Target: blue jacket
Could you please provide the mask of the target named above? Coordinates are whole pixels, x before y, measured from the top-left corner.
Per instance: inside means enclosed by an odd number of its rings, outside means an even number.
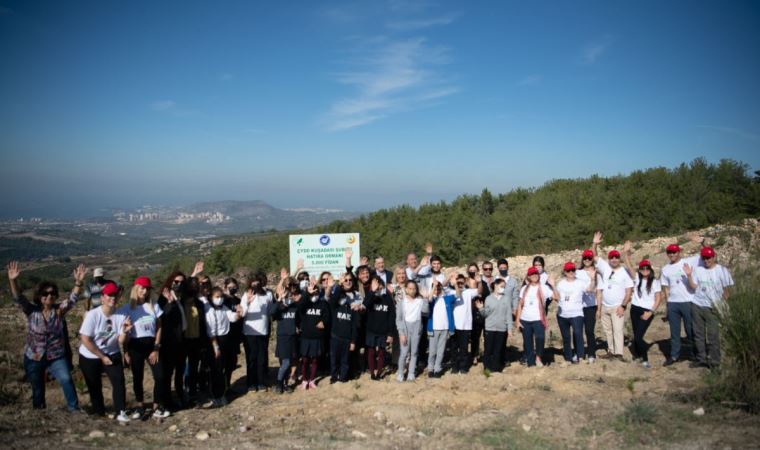
[[[439,307],[442,299],[446,309],[448,320],[448,330],[453,333],[455,331],[455,327],[453,315],[454,304],[456,300],[456,295],[447,295],[442,297],[438,297],[433,300],[429,313],[429,319],[427,322],[427,331],[431,334],[434,330],[434,326],[433,321],[435,308]]]

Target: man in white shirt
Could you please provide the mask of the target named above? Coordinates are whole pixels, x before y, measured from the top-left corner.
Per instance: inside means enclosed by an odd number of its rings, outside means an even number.
[[[719,367],[721,358],[720,351],[720,336],[718,320],[718,309],[723,308],[729,296],[729,288],[735,284],[730,273],[725,267],[717,263],[715,251],[710,247],[703,247],[700,254],[705,267],[698,266],[693,268],[686,263],[683,268],[688,280],[689,286],[695,291],[692,304],[692,315],[696,356],[696,360],[689,365],[693,368],[700,367]]]
[[[660,280],[663,291],[667,300],[667,318],[669,323],[671,335],[671,351],[663,366],[670,366],[681,358],[681,349],[682,345],[681,334],[681,323],[686,333],[687,342],[693,343],[691,307],[694,291],[689,287],[687,278],[683,268],[686,264],[694,268],[701,263],[699,255],[684,258],[680,257],[682,249],[676,244],[669,244],[666,249],[666,253],[670,262],[662,268]]]
[[[632,279],[620,262],[620,252],[612,249],[608,254],[608,262],[600,257],[597,258],[597,269],[602,275],[601,280],[597,287],[597,295],[601,295],[602,301],[601,320],[603,329],[607,337],[608,352],[605,358],[616,358],[624,361],[624,345],[625,311],[627,306],[631,299],[634,284]]]

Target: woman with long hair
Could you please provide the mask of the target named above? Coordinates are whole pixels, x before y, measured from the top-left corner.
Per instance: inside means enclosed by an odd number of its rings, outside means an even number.
[[[596,358],[596,342],[595,329],[597,320],[600,314],[600,297],[597,296],[595,291],[589,292],[584,290],[583,297],[583,323],[586,341],[585,355],[589,364],[594,363]],[[592,283],[596,284],[598,280],[598,276],[595,265],[595,252],[591,249],[587,249],[582,252],[579,268],[576,272],[576,278],[586,283]]]
[[[539,270],[534,266],[528,268],[526,283],[521,289],[516,318],[518,329],[522,330],[524,345],[524,352],[528,367],[535,366],[543,367],[542,358],[545,340],[545,332],[547,325],[545,313],[545,297],[553,295],[553,290],[549,284],[551,280],[547,277],[547,283],[541,283]]]
[[[576,265],[572,262],[566,262],[563,267],[563,278],[558,282],[552,298],[558,303],[557,321],[562,335],[564,360],[573,364],[578,364],[585,356],[583,341],[583,328],[584,324],[583,301],[584,295],[595,292],[595,283],[576,277]],[[595,276],[590,279],[595,280]],[[573,353],[573,343],[575,348]]]
[[[183,333],[187,326],[187,321],[181,300],[187,296],[187,280],[185,274],[179,271],[174,271],[166,279],[163,284],[156,304],[163,312],[160,317],[161,339],[159,350],[159,358],[161,362],[163,387],[166,397],[166,408],[177,409],[178,406],[171,401],[171,383],[173,378],[177,396],[180,406],[186,406],[184,394],[184,376],[185,364],[182,351],[183,339]]]
[[[659,306],[661,299],[661,288],[660,281],[656,279],[653,268],[649,260],[644,259],[639,262],[636,272],[631,261],[631,244],[628,240],[624,245],[623,255],[625,264],[630,274],[634,275],[634,286],[632,295],[630,315],[634,337],[633,346],[633,359],[641,359],[644,368],[651,368],[648,358],[648,346],[644,339],[645,334],[651,323],[655,312]]]
[[[428,315],[429,307],[428,301],[421,296],[416,282],[412,280],[406,280],[404,287],[404,297],[396,304],[396,328],[398,329],[400,346],[400,354],[398,362],[397,381],[403,382],[405,369],[407,372],[407,381],[415,381],[419,342],[423,331],[422,315]]]
[[[121,308],[119,312],[131,318],[133,326],[128,347],[125,356],[125,360],[131,369],[133,377],[133,387],[135,398],[139,405],[131,414],[131,419],[140,419],[144,413],[144,399],[143,380],[145,363],[147,362],[154,380],[152,416],[156,418],[164,418],[170,415],[166,407],[167,402],[159,351],[161,347],[161,324],[160,319],[162,312],[160,307],[151,303],[150,294],[152,289],[151,280],[143,276],[136,278],[130,293],[130,300],[128,304]]]

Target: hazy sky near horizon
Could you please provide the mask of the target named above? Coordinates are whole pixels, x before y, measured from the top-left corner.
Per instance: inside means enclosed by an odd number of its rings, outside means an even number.
[[[760,3],[752,1],[584,2],[432,1],[224,1],[37,2],[0,0],[0,210],[2,216],[89,214],[101,207],[133,207],[145,204],[188,204],[196,201],[261,199],[279,207],[327,207],[366,211],[406,203],[415,205],[488,189],[497,192],[540,185],[551,179],[620,174],[652,166],[672,167],[701,156],[712,162],[731,157],[760,169]]]

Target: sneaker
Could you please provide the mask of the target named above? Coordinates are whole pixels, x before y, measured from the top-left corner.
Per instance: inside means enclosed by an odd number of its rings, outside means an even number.
[[[643,361],[642,364],[642,365],[645,369],[649,369],[651,368],[651,364],[647,361]]]
[[[254,385],[248,387],[248,392],[258,392],[258,387]]]
[[[591,356],[592,357],[588,357],[587,362],[589,364],[594,364],[596,360],[596,358]]]
[[[416,379],[414,374],[410,373],[407,377],[407,381],[410,382],[414,382],[415,380]]]
[[[668,357],[663,364],[664,367],[667,367],[672,365],[675,364],[676,360],[672,358]]]
[[[122,423],[126,423],[130,422],[130,419],[127,414],[126,411],[123,410],[119,412],[119,413],[115,418],[118,422]]]
[[[456,368],[452,368],[451,373],[452,374],[458,374],[460,373],[460,369],[455,367]]]
[[[336,382],[337,384],[338,378],[333,376],[333,377],[330,378],[330,384],[335,384]]]
[[[168,411],[160,407],[153,412],[152,417],[157,419],[166,418],[170,416],[172,414]]]
[[[402,382],[404,382],[404,378],[403,373],[399,373],[397,377],[397,381],[401,383]]]
[[[227,405],[228,403],[227,399],[224,397],[219,397],[221,398],[214,399],[214,407],[222,407]]]
[[[540,367],[539,368],[544,366],[542,362],[539,358],[536,358],[536,367]]]
[[[300,390],[306,390],[309,386],[309,382],[306,381],[302,381],[299,387]]]
[[[308,383],[308,388],[311,389],[317,389],[317,385],[316,384],[313,380]]]
[[[574,355],[571,360],[572,365],[573,364],[577,364],[579,361],[578,356],[576,355]]]
[[[205,409],[209,409],[213,408],[217,406],[216,401],[212,399],[213,400],[209,400],[202,404],[201,407]]]
[[[143,408],[137,408],[131,411],[130,418],[134,420],[140,419],[143,416],[144,412]]]

